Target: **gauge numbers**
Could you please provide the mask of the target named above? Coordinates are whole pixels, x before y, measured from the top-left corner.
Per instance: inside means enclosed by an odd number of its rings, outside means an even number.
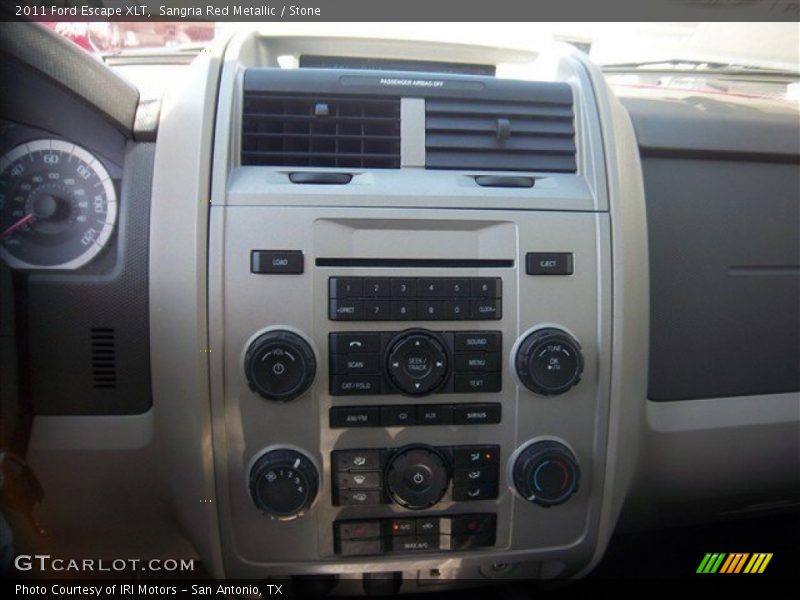
[[[113,232],[117,216],[117,198],[111,178],[102,163],[85,149],[61,140],[42,139],[26,143],[16,147],[0,158],[0,256],[10,267],[20,269],[77,269],[91,261],[107,244]]]

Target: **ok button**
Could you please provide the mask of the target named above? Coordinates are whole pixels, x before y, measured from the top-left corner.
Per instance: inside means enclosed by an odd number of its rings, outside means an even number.
[[[404,478],[407,485],[410,490],[416,492],[422,492],[426,490],[430,487],[433,474],[428,466],[424,465],[412,465],[406,469],[405,477]]]

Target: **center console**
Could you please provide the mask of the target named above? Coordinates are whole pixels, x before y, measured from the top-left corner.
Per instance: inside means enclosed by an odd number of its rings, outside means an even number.
[[[449,74],[327,69],[279,69],[275,64],[276,42],[255,34],[238,35],[227,48],[217,93],[207,246],[208,368],[211,435],[206,441],[213,447],[214,496],[221,550],[218,563],[227,577],[256,578],[315,574],[354,580],[368,574],[395,573],[407,591],[471,578],[572,576],[589,567],[601,555],[633,465],[618,456],[627,432],[629,386],[642,386],[644,373],[635,368],[643,342],[621,326],[636,314],[645,281],[630,283],[635,267],[618,248],[640,216],[620,200],[626,193],[633,208],[641,198],[616,167],[637,161],[629,123],[620,116],[593,67],[578,55],[560,54],[555,70],[532,81]]]

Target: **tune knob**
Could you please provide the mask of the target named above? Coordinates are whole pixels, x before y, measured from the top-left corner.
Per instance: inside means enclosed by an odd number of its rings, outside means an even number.
[[[312,462],[302,453],[288,449],[278,449],[267,452],[256,461],[250,472],[250,488],[252,499],[258,508],[272,516],[281,519],[289,519],[302,515],[315,499],[319,485],[318,473]]]
[[[513,470],[514,484],[519,493],[528,501],[547,507],[563,503],[576,492],[580,474],[577,462],[573,454],[565,445],[555,441],[542,441],[531,444],[520,453],[515,462]]]
[[[415,510],[427,508],[439,502],[447,490],[450,479],[450,469],[447,459],[435,448],[425,445],[412,445],[399,449],[388,461],[385,472],[386,491],[393,501],[407,508]]]
[[[295,399],[308,389],[313,381],[316,371],[316,361],[313,351],[307,342],[297,334],[284,330],[274,330],[265,333],[257,338],[248,348],[245,358],[245,371],[250,387],[264,398],[276,401],[289,401]]]
[[[386,367],[389,378],[396,388],[402,393],[413,396],[419,396],[431,393],[441,387],[447,377],[448,369],[448,356],[443,343],[436,335],[425,330],[410,330],[400,334],[390,343],[386,356]]]
[[[515,361],[516,372],[521,382],[530,390],[540,395],[554,395],[564,393],[579,382],[584,365],[580,344],[568,333],[556,328],[547,328],[535,331],[526,337],[519,346]]]

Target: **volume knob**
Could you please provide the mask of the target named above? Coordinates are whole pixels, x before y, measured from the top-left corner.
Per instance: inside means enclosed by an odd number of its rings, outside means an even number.
[[[280,401],[289,401],[298,397],[309,388],[314,379],[316,371],[316,360],[312,349],[304,339],[295,333],[284,330],[272,330],[258,337],[248,348],[245,358],[245,373],[250,387],[261,396],[269,400]]]

